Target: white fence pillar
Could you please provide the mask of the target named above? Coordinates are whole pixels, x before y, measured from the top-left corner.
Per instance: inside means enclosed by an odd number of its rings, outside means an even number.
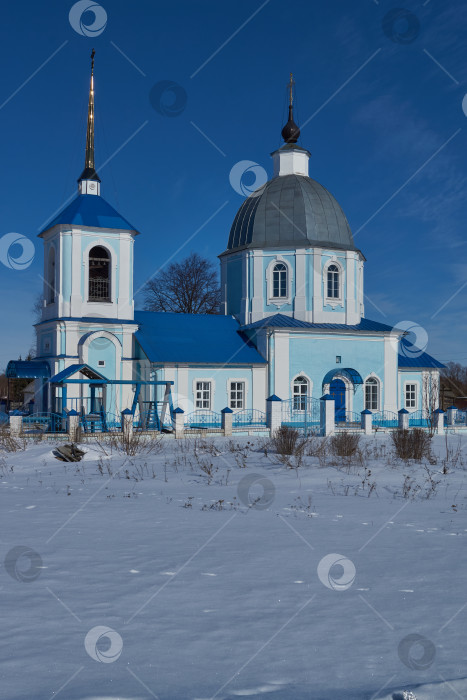
[[[439,408],[434,411],[434,413],[435,429],[437,433],[441,433],[444,431],[445,423],[445,413],[443,410]]]
[[[224,436],[232,436],[233,416],[233,410],[227,407],[221,410],[221,425],[224,432]]]
[[[372,435],[372,412],[366,408],[365,410],[361,412],[361,427],[366,435]]]
[[[134,415],[130,409],[126,409],[121,413],[122,425],[122,430],[124,439],[130,441],[133,435],[133,425]]]
[[[399,429],[406,430],[410,429],[409,428],[409,413],[405,408],[398,410],[398,425]]]
[[[184,434],[184,429],[185,425],[184,422],[184,418],[185,418],[183,409],[178,407],[173,411],[172,416],[172,422],[173,428],[175,435],[175,439],[183,438]]]
[[[455,424],[457,416],[457,410],[458,410],[456,406],[453,405],[448,407],[447,412],[447,424],[451,426]]]
[[[323,436],[334,435],[335,431],[335,400],[329,393],[320,398],[320,434]]]
[[[282,400],[277,396],[273,393],[266,401],[267,426],[270,430],[271,437],[281,426],[282,422]]]
[[[67,414],[67,431],[69,436],[70,442],[75,443],[79,441],[79,424],[80,418],[79,414],[76,410],[72,409]]]
[[[10,435],[13,437],[19,437],[22,433],[23,419],[23,415],[14,414],[10,414],[9,420],[10,430]]]

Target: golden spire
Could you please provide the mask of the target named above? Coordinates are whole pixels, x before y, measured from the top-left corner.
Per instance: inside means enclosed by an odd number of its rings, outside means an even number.
[[[93,48],[91,55],[91,73],[89,97],[88,107],[87,128],[86,140],[85,163],[84,169],[79,180],[96,180],[100,182],[100,180],[95,170],[94,147],[94,61],[95,51]]]

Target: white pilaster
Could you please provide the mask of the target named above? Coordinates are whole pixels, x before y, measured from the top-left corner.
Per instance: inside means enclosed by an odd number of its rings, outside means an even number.
[[[289,398],[290,391],[289,384],[289,333],[283,332],[274,332],[274,369],[275,373],[274,382],[274,392],[284,400]]]
[[[294,311],[294,317],[300,320],[306,321],[306,262],[307,258],[305,249],[297,249],[295,252],[296,269],[295,276],[295,288]]]

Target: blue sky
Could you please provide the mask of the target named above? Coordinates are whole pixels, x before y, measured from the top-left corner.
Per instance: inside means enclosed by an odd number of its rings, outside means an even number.
[[[0,368],[31,346],[33,339],[31,306],[41,287],[42,253],[38,231],[75,191],[83,165],[90,50],[96,48],[96,165],[102,180],[102,195],[143,233],[137,240],[135,277],[137,288],[169,259],[180,259],[193,249],[214,260],[226,247],[230,225],[243,199],[229,183],[229,172],[238,161],[249,160],[272,172],[270,153],[278,146],[285,117],[287,76],[292,70],[296,80],[296,117],[302,128],[301,144],[311,150],[310,174],[333,193],[345,211],[357,243],[367,258],[365,276],[366,316],[392,325],[407,320],[420,324],[428,334],[428,351],[443,361],[467,362],[466,165],[467,118],[461,106],[467,90],[467,7],[462,0],[404,2],[405,19],[392,20],[393,3],[386,0],[296,1],[289,6],[278,0],[173,2],[102,0],[107,17],[105,29],[91,38],[74,31],[68,16],[72,1],[52,0],[45,4],[34,2],[12,3],[2,8],[0,112],[2,139],[0,254],[4,235],[16,231],[35,242],[35,259],[21,271],[0,263],[0,292],[3,300]],[[166,80],[178,83],[186,94],[186,104],[175,117],[155,111],[150,99],[153,86]],[[95,17],[89,12],[81,18],[86,27]]]

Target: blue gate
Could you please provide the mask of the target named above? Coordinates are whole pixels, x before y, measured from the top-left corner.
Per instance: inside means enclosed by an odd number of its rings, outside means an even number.
[[[301,396],[282,401],[282,425],[294,428],[306,434],[309,430],[316,431],[320,424],[320,400],[314,398]]]

